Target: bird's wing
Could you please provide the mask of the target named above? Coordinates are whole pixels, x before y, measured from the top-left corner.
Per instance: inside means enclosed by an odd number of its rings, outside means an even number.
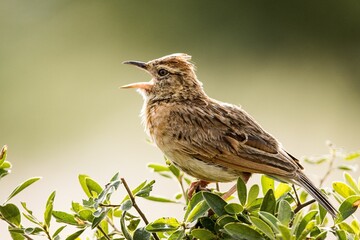
[[[244,111],[231,105],[222,106],[218,105],[213,106],[209,105],[206,108],[194,106],[190,108],[186,108],[176,112],[179,116],[178,123],[181,122],[177,127],[181,133],[181,137],[173,138],[178,147],[177,151],[181,151],[204,162],[216,164],[232,169],[244,172],[258,173],[262,173],[275,176],[290,178],[301,166],[296,159],[282,150],[278,142],[272,136],[268,134]]]

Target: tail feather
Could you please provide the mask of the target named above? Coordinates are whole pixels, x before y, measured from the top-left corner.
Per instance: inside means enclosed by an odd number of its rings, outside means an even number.
[[[319,204],[320,204],[330,213],[334,219],[338,213],[337,209],[331,204],[324,193],[316,187],[314,185],[303,173],[299,173],[298,178],[296,181],[299,185],[303,187],[309,194],[317,200]]]

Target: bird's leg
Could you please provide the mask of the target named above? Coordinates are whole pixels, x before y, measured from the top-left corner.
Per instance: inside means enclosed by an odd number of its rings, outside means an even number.
[[[222,199],[226,200],[228,198],[237,190],[237,184],[236,184],[230,188],[227,192],[222,195]],[[250,177],[251,177],[251,173],[248,173],[244,172],[240,177],[242,178],[245,183],[247,183]]]
[[[191,199],[194,193],[202,190],[206,190],[206,187],[210,182],[203,180],[197,180],[199,181],[192,182],[189,188],[188,193],[188,199]]]

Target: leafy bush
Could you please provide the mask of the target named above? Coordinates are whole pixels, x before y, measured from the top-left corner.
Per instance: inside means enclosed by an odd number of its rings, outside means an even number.
[[[344,182],[333,182],[331,195],[340,203],[339,214],[334,220],[328,218],[326,210],[313,201],[307,201],[307,193],[299,189],[295,189],[284,183],[275,183],[273,179],[262,176],[260,185],[255,184],[249,187],[239,178],[237,182],[237,197],[231,197],[225,200],[221,198],[222,194],[215,190],[197,192],[188,202],[186,189],[192,181],[168,161],[166,165],[154,164],[149,164],[148,167],[162,176],[175,179],[180,185],[182,192],[173,199],[168,199],[150,195],[155,181],[143,182],[131,190],[125,180],[116,173],[104,187],[88,176],[79,174],[79,182],[86,196],[81,202],[71,202],[71,212],[58,211],[53,209],[53,205],[55,198],[55,192],[51,193],[44,208],[44,214],[40,220],[28,208],[25,202],[21,202],[22,213],[19,207],[9,202],[16,195],[40,179],[36,178],[28,179],[17,187],[13,191],[0,207],[0,219],[8,225],[8,229],[13,239],[31,239],[37,235],[49,239],[60,239],[60,234],[65,227],[74,228],[73,233],[65,238],[68,240],[79,239],[86,229],[92,229],[95,239],[131,239],[135,240],[158,239],[168,239],[172,240],[187,239],[209,240],[214,239],[281,239],[285,240],[298,239],[314,239],[321,240],[334,235],[341,240],[349,239],[360,240],[360,223],[353,214],[360,206],[360,177],[356,180],[348,173],[344,172]],[[171,217],[158,219],[149,223],[144,213],[136,202],[138,198],[161,202],[165,204],[183,201],[186,206],[183,218],[179,219]],[[346,165],[335,166],[338,161],[351,161],[360,157],[360,152],[344,154],[331,146],[331,154],[322,158],[305,160],[313,164],[329,163],[329,168],[321,182],[336,168],[346,171],[354,169]],[[6,160],[7,151],[6,145],[0,152],[0,179],[8,175],[11,164]],[[121,185],[127,192],[122,201],[115,203],[111,202],[112,195]],[[60,227],[53,231],[50,227],[53,220],[62,223]],[[22,224],[22,216],[31,222],[32,226],[27,227]]]

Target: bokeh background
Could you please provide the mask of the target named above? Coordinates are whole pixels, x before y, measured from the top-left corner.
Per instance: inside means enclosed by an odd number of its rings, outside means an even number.
[[[142,98],[133,91],[119,90],[119,86],[137,81],[145,81],[151,79],[147,74],[132,67],[120,64],[126,60],[150,60],[170,53],[184,52],[193,56],[199,78],[204,84],[205,91],[214,98],[241,105],[258,120],[260,124],[279,139],[292,154],[299,157],[320,155],[329,152],[324,142],[328,140],[349,151],[359,150],[360,143],[360,1],[212,1],[133,1],[111,0],[106,1],[80,0],[0,0],[0,145],[9,144],[9,159],[13,164],[13,173],[1,181],[0,199],[4,199],[16,185],[30,177],[43,176],[42,180],[19,195],[14,201],[26,201],[38,216],[42,216],[43,207],[51,190],[56,190],[55,210],[68,210],[72,200],[79,201],[84,197],[77,180],[78,174],[87,174],[104,185],[118,170],[133,188],[145,179],[157,179],[153,194],[171,197],[178,192],[176,182],[162,180],[146,168],[148,162],[163,163],[162,153],[148,142],[138,117],[142,104]],[[165,206],[143,201],[144,210],[151,220],[165,215],[181,216],[182,206],[169,204]],[[317,183],[326,169],[305,165],[308,175]],[[6,226],[1,222],[0,239],[7,239]],[[325,184],[329,186],[334,178],[339,180],[343,177],[335,172]]]

